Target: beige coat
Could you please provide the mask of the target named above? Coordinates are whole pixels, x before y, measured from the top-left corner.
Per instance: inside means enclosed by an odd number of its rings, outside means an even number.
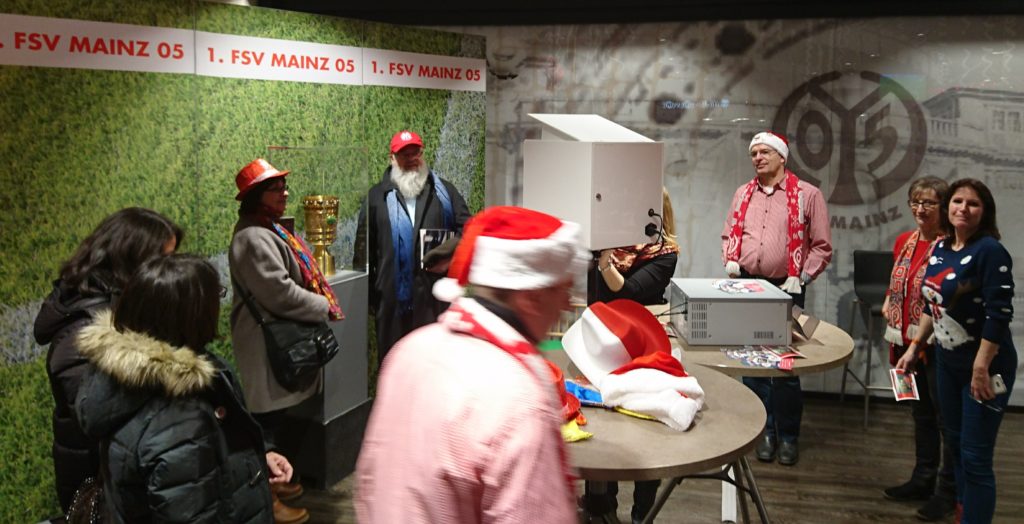
[[[290,248],[276,233],[260,225],[252,219],[243,217],[237,222],[229,251],[229,268],[234,281],[234,295],[230,319],[233,350],[242,382],[245,400],[252,413],[263,413],[293,406],[317,393],[321,383],[320,378],[306,390],[291,393],[277,383],[269,366],[262,330],[244,304],[241,293],[251,294],[265,319],[282,318],[308,322],[328,320],[328,303],[326,298],[304,288],[300,268]]]

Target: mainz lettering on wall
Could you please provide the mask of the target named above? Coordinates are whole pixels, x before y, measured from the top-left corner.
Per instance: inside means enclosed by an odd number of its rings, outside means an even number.
[[[0,65],[190,74],[218,77],[354,85],[373,85],[465,91],[486,91],[485,60],[243,36],[179,29],[18,15],[0,14]]]

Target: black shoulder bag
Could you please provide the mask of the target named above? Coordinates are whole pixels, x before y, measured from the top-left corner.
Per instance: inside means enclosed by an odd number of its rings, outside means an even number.
[[[245,293],[236,281],[235,286],[241,293],[242,298],[250,312],[263,331],[269,364],[276,380],[286,390],[294,392],[308,388],[316,379],[318,371],[332,359],[339,351],[339,345],[333,332],[327,323],[322,321],[310,323],[284,319],[265,320],[257,308],[250,294]]]

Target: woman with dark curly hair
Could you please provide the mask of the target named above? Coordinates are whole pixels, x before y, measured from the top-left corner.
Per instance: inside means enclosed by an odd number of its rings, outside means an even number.
[[[154,257],[175,251],[182,238],[182,230],[163,215],[148,209],[133,207],[115,212],[104,219],[62,266],[53,290],[43,303],[34,323],[34,337],[39,344],[49,344],[46,360],[48,376],[55,405],[53,412],[53,445],[52,452],[58,499],[63,511],[67,511],[75,493],[85,479],[96,475],[99,461],[95,442],[83,434],[74,415],[74,402],[86,362],[79,352],[75,336],[82,327],[91,321],[96,312],[110,308],[130,277],[141,264]]]

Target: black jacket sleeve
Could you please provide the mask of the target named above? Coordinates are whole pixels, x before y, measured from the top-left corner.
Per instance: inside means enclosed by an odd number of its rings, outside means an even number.
[[[647,262],[626,275],[623,287],[617,292],[613,292],[608,288],[599,272],[596,276],[600,283],[601,300],[606,301],[617,299],[629,299],[637,301],[644,305],[650,305],[663,303],[662,297],[674,273],[678,255],[674,253],[666,253]]]

